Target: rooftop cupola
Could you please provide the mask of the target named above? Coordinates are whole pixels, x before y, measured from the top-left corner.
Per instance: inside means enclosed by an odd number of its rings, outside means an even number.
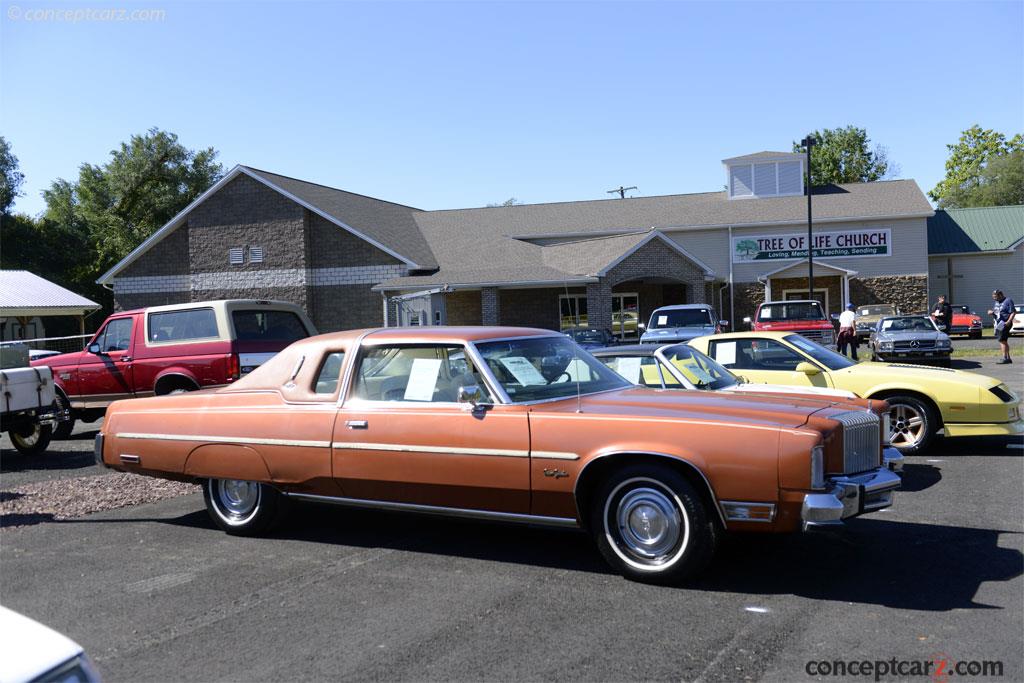
[[[726,167],[728,195],[729,199],[755,198],[800,195],[804,192],[803,180],[804,176],[804,154],[795,153],[763,151],[757,153],[725,159],[721,162]]]

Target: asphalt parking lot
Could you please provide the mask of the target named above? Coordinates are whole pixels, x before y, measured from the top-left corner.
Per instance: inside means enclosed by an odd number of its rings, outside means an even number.
[[[1020,633],[1024,632],[1024,453],[1018,440],[980,439],[942,442],[926,455],[908,458],[903,489],[891,510],[852,521],[842,533],[732,537],[705,577],[683,588],[664,588],[631,583],[608,571],[587,538],[577,533],[306,506],[269,539],[234,538],[215,530],[198,495],[4,530],[0,536],[1,602],[71,636],[85,647],[109,681],[397,679],[554,679],[730,681],[736,680],[807,681],[806,663],[813,660],[999,660],[1006,680],[1024,680]],[[0,490],[38,481],[104,474],[92,462],[92,434],[98,425],[80,425],[73,440],[54,445],[60,451],[32,461],[16,455],[3,438]],[[1012,366],[994,366],[994,357],[954,361],[954,365],[997,376],[1024,393],[1024,359]]]

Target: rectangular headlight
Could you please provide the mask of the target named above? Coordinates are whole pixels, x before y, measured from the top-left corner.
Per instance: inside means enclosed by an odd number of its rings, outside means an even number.
[[[825,485],[824,472],[824,447],[819,445],[812,448],[810,460],[811,473],[810,474],[811,488],[815,490],[824,489]]]

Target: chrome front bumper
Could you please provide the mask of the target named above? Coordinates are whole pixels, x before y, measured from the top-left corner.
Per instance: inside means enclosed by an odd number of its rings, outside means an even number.
[[[899,450],[893,447],[885,447],[883,450],[883,466],[887,466],[890,471],[898,473],[903,472],[904,462],[904,456]]]
[[[821,493],[806,494],[802,505],[801,516],[804,531],[814,527],[841,525],[845,519],[886,508],[892,505],[895,491],[901,484],[901,478],[886,466],[858,475],[834,477],[827,481],[827,490]]]

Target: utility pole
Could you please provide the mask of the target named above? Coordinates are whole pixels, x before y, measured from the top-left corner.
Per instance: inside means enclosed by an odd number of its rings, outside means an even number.
[[[813,256],[812,213],[811,158],[811,149],[816,144],[816,140],[809,134],[801,142],[806,151],[806,183],[807,205],[807,235],[808,257],[808,289],[809,299],[814,299]]]
[[[625,192],[631,190],[635,190],[639,189],[635,186],[627,187],[620,186],[620,188],[615,189],[607,191],[606,193],[611,194],[619,194],[621,199],[625,199]]]

